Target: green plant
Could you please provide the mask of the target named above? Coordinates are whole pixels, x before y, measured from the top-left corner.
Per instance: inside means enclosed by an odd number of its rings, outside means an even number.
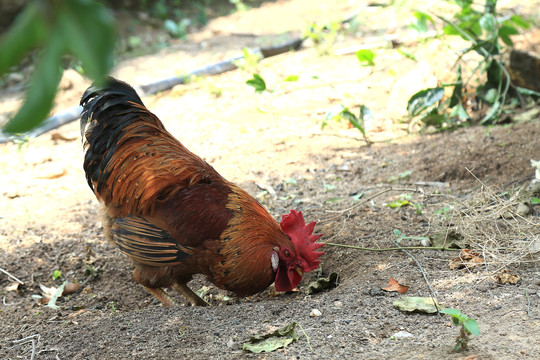
[[[329,23],[313,23],[309,24],[308,28],[304,33],[304,37],[309,38],[315,45],[320,55],[326,55],[330,54],[330,51],[336,40],[342,25],[338,22],[331,22]]]
[[[414,29],[415,30],[421,35],[425,35],[428,31],[428,20],[432,25],[436,25],[432,17],[426,13],[424,12],[419,11],[415,11],[413,14],[416,20],[412,23],[410,24],[410,28]]]
[[[53,273],[52,278],[53,276],[53,280],[55,280],[61,277],[62,277],[62,272],[59,270],[54,270]]]
[[[376,55],[372,50],[364,49],[356,52],[356,55],[362,66],[373,66],[375,65],[374,61],[373,61]]]
[[[467,349],[468,343],[470,339],[470,335],[479,336],[479,328],[476,320],[472,319],[465,315],[460,312],[459,310],[450,308],[440,310],[440,313],[446,314],[452,317],[453,324],[460,327],[460,333],[456,340],[456,343],[454,347],[453,351],[456,352]]]
[[[531,25],[519,15],[507,16],[501,16],[496,12],[497,0],[485,0],[483,8],[478,9],[476,4],[470,0],[457,0],[453,2],[459,6],[460,10],[455,13],[452,20],[437,15],[445,24],[443,31],[447,35],[458,35],[471,44],[463,50],[456,62],[456,79],[453,83],[443,84],[434,88],[425,89],[413,95],[409,100],[407,109],[411,118],[421,122],[426,126],[433,126],[438,129],[449,128],[464,125],[471,122],[472,117],[463,106],[463,98],[467,96],[477,96],[481,103],[490,108],[480,120],[481,124],[495,124],[504,109],[504,105],[508,102],[509,91],[512,87],[516,93],[534,95],[530,90],[520,88],[511,84],[510,76],[504,67],[501,59],[501,55],[504,45],[509,46],[513,45],[509,35],[518,34],[517,28],[527,28]],[[462,74],[462,64],[467,64],[464,58],[467,53],[477,53],[481,58],[464,81]],[[425,30],[426,21],[433,21],[427,14],[418,12],[414,14],[418,18],[417,26],[419,31]],[[444,98],[445,88],[451,88],[451,94],[449,98]],[[469,84],[473,81],[478,84],[474,89],[470,89]]]
[[[191,20],[188,18],[184,18],[177,22],[173,20],[169,19],[165,20],[164,27],[169,34],[171,36],[175,38],[181,39],[185,39],[187,35],[188,31],[187,30],[189,25],[191,25]]]
[[[359,105],[359,116],[357,116],[353,113],[348,108],[343,105],[338,105],[327,112],[321,126],[323,129],[327,126],[329,121],[334,120],[338,121],[342,119],[347,120],[351,125],[359,130],[367,141],[366,133],[365,128],[366,123],[372,122],[373,118],[370,109],[363,105]]]
[[[258,94],[267,90],[266,84],[263,78],[258,74],[253,74],[252,78],[246,81],[246,84],[253,87]]]
[[[236,10],[236,11],[240,12],[249,10],[250,8],[248,5],[247,6],[243,0],[229,0],[229,4],[230,3],[235,6]],[[249,2],[254,1],[252,0],[248,0]]]
[[[5,125],[4,130],[11,133],[19,133],[29,131],[43,121],[50,111],[63,70],[60,65],[64,55],[68,54],[78,58],[85,73],[94,80],[102,80],[112,65],[112,59],[115,40],[114,22],[111,14],[100,3],[83,0],[72,0],[70,1],[29,1],[22,12],[18,16],[13,24],[4,35],[0,44],[0,75],[9,72],[12,67],[17,66],[27,54],[39,51],[25,101],[16,115]]]
[[[259,52],[253,52],[248,48],[244,47],[242,50],[243,54],[242,58],[233,61],[234,65],[240,69],[249,72],[255,72],[257,68],[258,63],[262,58],[262,54]]]

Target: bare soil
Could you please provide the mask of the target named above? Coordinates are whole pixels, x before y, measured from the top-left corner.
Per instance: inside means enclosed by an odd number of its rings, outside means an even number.
[[[401,312],[391,304],[402,295],[381,290],[392,277],[410,287],[405,296],[431,296],[418,265],[401,251],[365,251],[326,245],[320,272],[307,274],[297,292],[277,294],[271,289],[252,297],[237,299],[197,277],[190,285],[195,291],[207,285],[206,299],[214,306],[201,309],[183,305],[166,309],[133,280],[130,261],[103,238],[98,204],[84,180],[80,131],[76,122],[23,144],[0,144],[0,267],[24,282],[16,291],[9,288],[15,280],[0,272],[0,358],[69,359],[229,359],[246,358],[269,359],[537,359],[540,352],[540,280],[537,255],[506,267],[522,279],[515,285],[502,285],[495,281],[491,267],[451,270],[448,262],[457,256],[455,251],[412,250],[443,306],[459,309],[478,321],[481,336],[471,339],[468,350],[457,354],[450,352],[459,331],[446,316]],[[318,220],[316,231],[324,233],[323,241],[378,249],[394,247],[395,229],[410,237],[436,234],[435,213],[446,205],[444,197],[429,196],[436,193],[456,196],[465,201],[487,186],[498,192],[510,191],[534,178],[530,159],[540,160],[540,121],[534,120],[491,127],[471,127],[437,134],[409,135],[398,120],[409,95],[450,73],[456,48],[445,39],[435,39],[410,46],[422,60],[420,65],[390,49],[378,49],[375,68],[361,67],[354,55],[320,55],[321,48],[308,43],[304,49],[260,61],[256,69],[239,70],[179,86],[142,100],[187,147],[207,160],[226,177],[250,191],[278,218],[292,207],[303,211],[307,220]],[[360,25],[337,39],[334,50],[360,44],[384,32],[406,37],[411,8],[360,7],[348,1],[291,0],[264,4],[259,8],[212,20],[205,28],[157,53],[120,62],[112,74],[134,85],[144,83],[238,55],[244,46],[250,47],[300,34],[308,22],[335,21],[361,10]],[[352,107],[365,103],[375,115],[367,136],[375,142],[368,147],[357,130],[333,121],[322,131],[321,124],[327,111],[340,103]],[[253,335],[266,333],[295,321],[301,325],[300,340],[272,353],[252,354],[242,351],[242,343]],[[31,296],[41,294],[40,285],[58,286],[65,280],[82,283],[81,291],[59,298],[56,311],[40,304]],[[67,72],[56,105],[56,111],[75,105],[89,82],[74,72]],[[334,272],[341,275],[337,288],[307,296],[304,287],[311,279]],[[263,76],[272,91],[257,95],[245,82],[255,70]],[[395,210],[385,205],[404,193],[410,194],[413,202],[423,205],[421,213],[409,205]],[[3,117],[20,102],[21,93],[11,92],[1,98]],[[538,224],[538,206],[526,218]],[[407,338],[391,338],[401,329],[413,335]],[[288,75],[298,75],[298,82],[282,82]],[[418,240],[405,240],[402,246],[418,246]],[[538,5],[534,0],[523,6],[523,12]],[[53,281],[53,271],[60,270],[63,276]],[[391,186],[394,190],[379,196],[373,196]],[[181,304],[183,299],[171,290],[171,295]],[[370,201],[346,211],[369,197]],[[322,316],[309,316],[317,308]]]

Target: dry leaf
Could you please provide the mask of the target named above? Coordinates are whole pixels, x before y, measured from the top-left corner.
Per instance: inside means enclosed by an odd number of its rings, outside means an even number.
[[[12,282],[11,284],[5,287],[5,290],[9,292],[9,291],[13,291],[17,292],[19,288],[20,284],[19,282]]]
[[[387,286],[383,288],[380,289],[391,292],[392,291],[396,291],[400,293],[400,294],[404,294],[408,289],[410,287],[399,284],[392,276]]]
[[[79,283],[67,283],[64,288],[62,295],[63,296],[65,296],[71,294],[80,290],[81,286],[81,284]]]
[[[77,139],[77,137],[69,138],[63,135],[58,132],[56,132],[51,135],[51,140],[55,141],[59,141],[59,140],[68,142],[73,141]]]
[[[501,284],[516,284],[520,281],[520,277],[518,275],[510,273],[509,271],[505,269],[500,273],[495,276],[495,279]]]
[[[52,174],[40,177],[37,178],[41,179],[56,179],[61,177],[67,174],[67,170],[65,169],[63,169],[63,171],[59,173]]]
[[[454,259],[450,260],[449,266],[451,270],[466,268],[468,269],[482,265],[484,262],[484,260],[480,254],[474,250],[470,249],[461,249],[460,256]]]

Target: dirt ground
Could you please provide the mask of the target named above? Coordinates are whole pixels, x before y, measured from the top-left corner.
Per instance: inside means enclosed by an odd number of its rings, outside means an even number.
[[[321,273],[307,273],[298,292],[276,294],[272,289],[252,297],[237,299],[197,277],[189,286],[196,291],[208,285],[205,297],[214,306],[202,309],[183,305],[166,309],[133,280],[130,261],[103,238],[98,203],[86,183],[82,167],[82,152],[78,121],[23,144],[0,144],[0,267],[25,283],[14,290],[14,279],[0,272],[0,359],[170,359],[175,358],[214,359],[535,359],[540,352],[540,280],[537,253],[508,264],[486,256],[486,264],[474,269],[450,270],[449,261],[458,255],[455,251],[411,250],[444,307],[456,308],[478,321],[481,336],[472,338],[469,349],[457,354],[450,352],[459,331],[446,316],[401,312],[391,304],[402,295],[381,290],[392,277],[410,287],[405,296],[431,296],[419,266],[401,251],[369,251],[325,245]],[[438,134],[408,135],[399,120],[409,95],[448,75],[459,45],[442,38],[413,44],[418,63],[389,48],[377,49],[376,67],[360,67],[355,55],[322,55],[320,47],[307,43],[303,49],[263,60],[253,68],[195,80],[154,96],[143,97],[144,102],[186,146],[209,161],[220,173],[257,197],[277,219],[292,207],[303,211],[307,220],[315,220],[325,242],[381,249],[394,247],[395,229],[408,236],[432,236],[441,229],[436,216],[452,196],[466,203],[481,191],[511,192],[535,177],[529,159],[540,160],[540,121],[534,120],[490,127],[470,127]],[[112,74],[136,86],[239,55],[243,46],[251,47],[300,34],[308,22],[336,21],[360,10],[359,25],[339,37],[331,51],[364,43],[385,33],[407,37],[412,8],[359,5],[352,1],[291,0],[267,3],[256,9],[215,19],[204,28],[154,54],[122,60]],[[344,123],[331,122],[323,131],[320,126],[328,110],[340,104],[352,107],[365,103],[375,116],[367,135],[374,143],[368,147],[358,131]],[[252,354],[242,350],[242,344],[253,335],[267,333],[295,321],[300,340],[272,353]],[[74,72],[66,72],[56,104],[56,111],[76,105],[89,82]],[[40,284],[57,287],[65,280],[82,283],[81,291],[59,298],[56,310],[38,304],[33,295],[41,295]],[[336,288],[308,296],[304,286],[315,277],[339,272],[340,282]],[[255,71],[261,74],[272,91],[257,95],[245,82]],[[0,100],[3,117],[20,102],[20,92],[4,92]],[[394,209],[385,205],[405,193],[422,206],[420,214],[412,205]],[[504,268],[522,279],[515,285],[500,285],[493,277]],[[536,206],[525,220],[538,226],[540,210]],[[525,14],[539,4],[533,0],[520,8]],[[420,246],[418,240],[403,240],[401,246]],[[282,82],[288,75],[298,75],[298,82]],[[401,330],[410,333],[412,337],[392,337]],[[513,229],[499,228],[501,238]],[[54,271],[61,271],[62,276],[53,281]],[[180,304],[182,296],[169,292]],[[376,196],[380,191],[393,187],[392,191]],[[317,308],[322,316],[309,316]]]

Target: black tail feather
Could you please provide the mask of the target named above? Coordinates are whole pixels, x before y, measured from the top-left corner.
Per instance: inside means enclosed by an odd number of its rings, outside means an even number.
[[[93,183],[98,183],[98,192],[100,183],[108,177],[106,168],[108,162],[118,146],[118,140],[122,135],[126,126],[135,121],[140,121],[142,112],[149,114],[137,93],[129,84],[111,77],[107,77],[105,86],[99,87],[93,85],[86,90],[81,99],[80,105],[84,108],[81,115],[81,134],[86,151],[84,162],[84,167],[89,187],[94,190]],[[141,105],[142,109],[134,104]]]

